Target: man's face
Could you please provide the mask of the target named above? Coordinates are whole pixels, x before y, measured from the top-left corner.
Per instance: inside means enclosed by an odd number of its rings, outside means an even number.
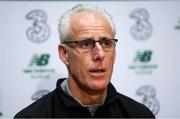
[[[110,81],[112,73],[115,56],[115,49],[112,51],[104,51],[101,46],[98,42],[96,42],[95,47],[90,50],[89,52],[83,53],[79,52],[76,48],[77,47],[68,47],[67,53],[68,61],[67,65],[69,72],[69,76],[71,84],[69,84],[75,86],[78,88],[89,91],[100,91],[106,89]],[[75,41],[83,39],[88,39],[90,38],[96,40],[94,41],[98,41],[103,38],[112,39],[114,38],[113,33],[109,23],[100,15],[96,13],[92,13],[82,12],[77,14],[72,17],[71,27],[71,31],[69,37],[70,40]]]

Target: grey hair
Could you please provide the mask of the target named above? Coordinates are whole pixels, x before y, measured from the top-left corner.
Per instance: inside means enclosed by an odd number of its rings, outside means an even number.
[[[116,31],[113,20],[111,15],[103,9],[93,5],[83,4],[79,4],[75,6],[66,12],[60,17],[59,22],[58,29],[60,40],[61,42],[65,41],[68,36],[70,33],[70,23],[71,17],[77,13],[84,12],[93,12],[98,13],[103,16],[104,16],[104,17],[109,23],[112,29],[114,37],[116,33]]]

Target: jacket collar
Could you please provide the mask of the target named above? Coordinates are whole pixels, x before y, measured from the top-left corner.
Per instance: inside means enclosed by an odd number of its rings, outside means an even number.
[[[56,89],[58,93],[58,95],[61,101],[62,99],[64,104],[67,108],[70,107],[68,108],[73,107],[81,107],[81,106],[74,98],[70,96],[66,93],[64,92],[61,86],[61,83],[67,78],[63,78],[58,80],[56,85]],[[111,103],[115,100],[118,99],[117,92],[113,85],[110,83],[109,83],[108,87],[107,96],[105,100],[104,105],[107,105]]]

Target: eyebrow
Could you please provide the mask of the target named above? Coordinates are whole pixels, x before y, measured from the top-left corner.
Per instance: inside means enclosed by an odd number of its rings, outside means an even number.
[[[76,39],[79,40],[94,40],[94,38],[92,37],[83,37],[85,38]],[[112,38],[111,38],[103,36],[104,37],[100,37],[99,40],[110,39],[114,39]]]

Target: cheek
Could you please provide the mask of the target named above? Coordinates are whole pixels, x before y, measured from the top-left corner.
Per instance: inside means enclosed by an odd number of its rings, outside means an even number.
[[[86,67],[86,63],[88,59],[86,59],[86,56],[82,56],[79,54],[71,54],[69,57],[69,69],[72,74],[77,77],[82,77],[83,72],[87,70],[85,69]]]
[[[114,53],[112,54],[107,56],[106,59],[106,67],[110,70],[108,70],[111,75],[113,69],[115,58],[115,54]]]
[[[111,65],[115,64],[114,63],[115,57],[115,52],[106,56],[106,62]]]
[[[75,54],[71,53],[70,53],[68,57],[69,59],[69,67],[71,71],[74,70],[76,70],[74,69],[79,67],[78,63],[79,65],[79,59]]]

